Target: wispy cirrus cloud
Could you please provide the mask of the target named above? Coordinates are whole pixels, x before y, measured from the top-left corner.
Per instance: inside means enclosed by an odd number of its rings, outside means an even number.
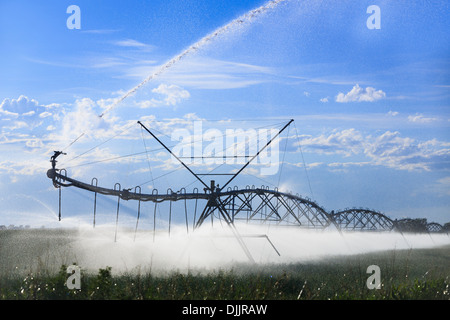
[[[121,31],[120,29],[93,29],[85,30],[83,29],[79,31],[82,33],[93,34],[97,34],[102,35],[115,33]]]
[[[134,39],[122,39],[124,40],[119,40],[111,42],[114,44],[114,45],[122,47],[135,48],[142,49],[151,50],[155,48],[155,46],[151,45],[138,41]]]
[[[439,120],[435,117],[426,117],[422,114],[416,114],[414,115],[409,115],[408,117],[408,121],[418,123],[428,123]]]
[[[61,68],[72,69],[89,69],[94,68],[98,69],[103,68],[103,69],[116,68],[114,72],[127,73],[127,68],[130,68],[148,65],[153,65],[157,62],[153,60],[149,60],[147,56],[148,52],[154,50],[156,46],[133,39],[123,39],[105,42],[110,46],[110,53],[106,54],[93,51],[92,52],[88,52],[82,56],[76,56],[64,57],[60,59],[51,59],[36,57],[25,57],[24,60],[34,63],[44,65]],[[85,32],[91,33],[114,32],[114,30],[86,30]]]
[[[158,76],[160,82],[172,83],[184,87],[199,89],[230,89],[243,88],[271,81],[269,77],[275,73],[273,69],[269,67],[215,59],[204,57],[200,58],[196,57],[190,57],[181,64],[174,66],[162,74]],[[128,78],[143,79],[154,72],[159,69],[159,66],[144,64],[133,66],[125,71],[124,76]]]

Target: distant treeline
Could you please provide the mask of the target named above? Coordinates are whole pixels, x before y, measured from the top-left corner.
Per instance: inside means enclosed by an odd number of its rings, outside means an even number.
[[[418,218],[416,219],[409,219],[395,220],[394,222],[396,229],[400,231],[401,232],[412,232],[416,233],[429,232],[434,230],[430,230],[430,226],[434,225],[432,224],[427,223],[427,219],[422,218]],[[450,230],[450,222],[443,224],[441,232],[449,232]]]
[[[30,226],[28,225],[22,226],[24,225],[17,226],[12,224],[8,225],[10,226],[0,225],[0,230],[19,230],[30,229]]]

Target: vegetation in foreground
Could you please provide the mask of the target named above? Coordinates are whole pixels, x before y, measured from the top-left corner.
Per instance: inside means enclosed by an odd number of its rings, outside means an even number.
[[[316,262],[279,265],[271,265],[257,266],[241,265],[228,270],[218,270],[209,272],[191,271],[186,273],[174,272],[165,275],[136,271],[114,275],[110,266],[93,273],[81,269],[81,289],[67,289],[66,282],[68,277],[66,265],[62,265],[59,272],[51,274],[46,269],[23,277],[5,276],[0,277],[0,299],[127,299],[162,299],[166,300],[193,299],[228,299],[232,300],[287,299],[419,299],[450,300],[450,246],[441,248],[429,249],[401,250],[352,256],[330,258]],[[381,288],[369,290],[366,284],[367,278],[371,275],[366,273],[367,266],[377,264],[381,271]]]

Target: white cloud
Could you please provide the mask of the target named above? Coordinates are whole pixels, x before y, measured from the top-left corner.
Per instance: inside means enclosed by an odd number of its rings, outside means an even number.
[[[182,64],[178,64],[166,70],[158,76],[161,81],[167,83],[172,83],[180,86],[201,89],[228,89],[243,88],[263,83],[268,81],[267,76],[274,73],[272,68],[261,66],[202,57],[188,57],[184,59]],[[158,71],[162,67],[146,64],[128,68],[125,72],[125,76],[135,78],[141,80]]]
[[[143,117],[141,119],[143,123],[155,128],[160,132],[170,137],[174,130],[179,129],[186,129],[192,131],[193,129],[194,121],[200,121],[205,122],[205,119],[199,117],[194,113],[189,113],[184,115],[184,116],[180,118],[176,118],[164,119],[162,121],[158,120],[153,116],[149,116]]]
[[[109,68],[119,66],[127,66],[127,64],[123,59],[115,57],[104,57],[99,61],[94,61],[91,66],[91,68]]]
[[[48,162],[51,152],[67,146],[83,133],[86,140],[90,142],[97,138],[101,139],[110,138],[116,134],[119,126],[123,126],[123,122],[115,123],[116,118],[109,115],[101,118],[97,115],[101,112],[101,105],[88,98],[78,99],[72,104],[62,105],[52,104],[47,106],[41,105],[34,99],[30,99],[25,96],[21,96],[17,99],[5,99],[1,104],[0,118],[2,125],[0,129],[0,173],[6,173],[12,175],[27,175],[42,174],[42,170],[48,167]],[[84,143],[80,142],[81,146],[77,145],[71,150],[74,155],[77,147],[84,148]],[[10,160],[14,154],[14,161]]]
[[[124,39],[126,40],[121,40],[114,42],[115,45],[125,47],[129,47],[144,48],[151,47],[151,46],[138,41],[133,39]]]
[[[22,114],[22,116],[28,117],[26,116],[32,116],[36,114],[37,113],[33,110],[30,111]]]
[[[417,114],[413,116],[412,115],[408,116],[408,121],[412,122],[421,123],[429,123],[438,119],[436,118],[425,117],[421,114]]]
[[[114,33],[120,31],[120,29],[92,29],[90,30],[83,30],[79,31],[82,33],[97,34],[109,34]]]
[[[46,111],[45,111],[39,114],[40,119],[41,118],[45,118],[53,115],[51,114],[53,113]]]
[[[0,173],[6,173],[10,175],[30,175],[41,174],[46,167],[47,163],[41,162],[37,162],[36,159],[30,159],[26,160],[22,160],[10,161],[8,160],[4,161],[0,161]],[[17,177],[15,179],[17,182]]]
[[[449,196],[450,194],[450,176],[448,176],[438,180],[436,185],[432,187],[437,190],[436,191],[441,194],[447,196]]]
[[[342,103],[353,102],[373,102],[385,98],[386,94],[381,90],[376,90],[372,87],[366,87],[366,89],[361,88],[357,83],[351,91],[345,94],[340,92],[336,97],[336,102]]]
[[[28,124],[24,121],[13,121],[11,125],[8,126],[4,126],[3,128],[9,130],[7,131],[12,131],[28,127]]]
[[[135,103],[139,106],[139,107],[143,109],[157,107],[161,105],[162,103],[161,101],[153,98],[152,99],[140,101]]]
[[[328,97],[324,97],[326,98],[322,98],[321,97],[320,102],[325,103],[329,102]]]
[[[89,98],[77,99],[73,110],[66,113],[62,121],[62,127],[61,138],[70,140],[76,138],[82,134],[87,134],[93,137],[97,137],[108,136],[114,119],[108,119],[108,117],[99,117],[99,108],[98,104]]]
[[[363,147],[364,139],[361,133],[354,129],[348,129],[340,131],[335,131],[328,135],[324,135],[324,134],[314,138],[310,137],[303,138],[301,141],[301,146],[308,148],[313,151],[320,154],[341,154],[345,156],[350,156],[350,155],[359,153]]]
[[[4,120],[17,120],[26,121],[30,127],[30,128],[34,128],[42,123],[42,119],[57,115],[61,110],[60,105],[55,103],[47,105],[40,105],[35,99],[29,98],[25,95],[21,95],[18,99],[13,99],[7,98],[2,101],[0,105],[0,117]]]
[[[5,115],[17,117],[20,115],[30,115],[30,112],[35,110],[38,106],[38,102],[23,95],[22,95],[17,99],[10,99],[8,98],[4,99],[0,105],[0,113]]]
[[[77,100],[72,104],[59,105],[53,104],[46,106],[41,105],[35,100],[22,96],[17,99],[5,99],[1,105],[3,111],[0,115],[1,124],[0,131],[0,172],[15,176],[41,174],[48,166],[48,160],[53,150],[59,150],[70,147],[70,154],[73,156],[89,150],[94,143],[107,141],[125,131],[129,134],[118,137],[119,139],[140,140],[139,129],[135,120],[121,120],[110,114],[104,117],[99,117],[101,110],[109,103],[114,102],[114,99],[110,99],[95,101],[89,98],[82,98]],[[162,85],[154,90],[156,94],[161,95],[160,104],[169,105],[175,104],[189,96],[187,91],[177,86],[171,85]],[[147,116],[146,120],[151,120],[160,131],[170,134],[175,127],[192,125],[192,120],[201,120],[194,114],[186,114],[183,118],[158,121],[153,117]],[[120,150],[110,151],[102,146],[102,150],[97,147],[84,156],[64,159],[73,166],[83,161],[93,161],[120,156]],[[120,158],[109,163],[127,163],[137,160],[134,158]],[[4,115],[14,113],[14,117]],[[14,153],[14,162],[10,157]]]
[[[388,115],[392,116],[396,116],[400,113],[395,111],[390,111],[389,110]]]
[[[166,105],[170,105],[174,106],[175,105],[179,102],[184,99],[188,99],[190,96],[189,92],[176,85],[170,85],[162,84],[156,88],[151,91],[162,95],[165,95],[164,102]]]
[[[34,99],[29,98],[23,95],[16,99],[5,98],[0,105],[0,118],[2,121],[2,125],[0,129],[0,147],[5,148],[1,151],[8,153],[15,148],[20,148],[25,153],[30,152],[34,152],[45,145],[45,141],[49,132],[46,128],[50,126],[54,126],[59,117],[62,110],[58,104],[51,104],[47,106],[41,105]]]
[[[328,135],[323,134],[317,137],[305,136],[300,136],[300,143],[304,151],[328,155],[341,155],[345,157],[354,156],[362,156],[367,157],[369,161],[357,162],[352,162],[352,166],[358,163],[378,165],[401,170],[416,170],[429,171],[433,169],[449,169],[447,164],[450,160],[450,143],[441,141],[434,139],[423,142],[419,142],[414,139],[407,137],[402,137],[399,132],[395,132],[387,131],[377,136],[373,136],[369,135],[365,136],[360,132],[354,129],[345,129],[347,130],[335,131]],[[338,163],[335,160],[332,167],[336,167]],[[348,162],[342,162],[342,165]]]
[[[160,84],[158,87],[153,89],[152,92],[164,97],[161,99],[157,99],[153,98],[149,100],[146,100],[137,102],[138,106],[142,108],[156,107],[163,106],[175,106],[182,101],[187,99],[190,97],[190,93],[186,90],[176,85]]]
[[[109,108],[112,105],[117,102],[118,98],[111,98],[103,99],[104,98],[97,100],[96,103],[101,109],[105,110]]]
[[[35,148],[42,148],[44,145],[43,141],[41,139],[37,138],[33,138],[31,139],[27,139],[26,144],[25,142],[26,147],[34,149]]]
[[[439,179],[433,182],[423,186],[420,188],[420,192],[424,192],[442,197],[446,197],[450,196],[450,176],[446,176],[444,177]]]

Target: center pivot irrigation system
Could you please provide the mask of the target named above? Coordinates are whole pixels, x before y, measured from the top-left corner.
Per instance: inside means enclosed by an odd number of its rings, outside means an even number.
[[[200,176],[218,174],[197,174],[190,168],[144,125],[140,121],[136,122],[147,132],[205,187],[201,193],[196,187],[192,192],[188,194],[184,188],[177,192],[170,191],[165,194],[159,194],[155,188],[151,194],[142,193],[139,186],[132,189],[122,189],[120,183],[116,183],[113,189],[99,187],[97,179],[93,177],[90,184],[68,177],[66,169],[56,169],[57,157],[65,153],[56,150],[50,161],[53,167],[47,171],[47,175],[52,181],[55,188],[59,189],[59,220],[61,220],[61,187],[74,187],[86,190],[94,193],[94,228],[95,224],[96,205],[98,194],[117,197],[116,228],[116,241],[120,204],[120,200],[131,201],[138,201],[138,208],[136,226],[137,231],[140,214],[141,202],[154,202],[153,236],[156,231],[156,213],[158,204],[170,201],[169,224],[169,234],[172,211],[172,202],[185,200],[185,209],[186,229],[189,234],[189,216],[186,204],[187,200],[195,201],[195,208],[191,223],[193,230],[197,229],[210,218],[212,223],[214,216],[223,221],[231,230],[249,259],[253,261],[250,253],[242,240],[243,237],[265,237],[279,255],[279,253],[266,235],[241,235],[236,228],[235,221],[244,221],[248,223],[273,224],[325,230],[330,227],[340,231],[388,231],[409,232],[449,232],[449,224],[427,223],[425,219],[411,219],[393,220],[384,214],[370,209],[356,208],[328,212],[312,200],[264,186],[258,187],[248,185],[243,189],[228,186],[238,175],[295,120],[292,119],[235,173],[221,174],[230,176],[229,180],[220,188],[213,179],[207,183]],[[201,213],[197,216],[198,201],[206,202]]]

